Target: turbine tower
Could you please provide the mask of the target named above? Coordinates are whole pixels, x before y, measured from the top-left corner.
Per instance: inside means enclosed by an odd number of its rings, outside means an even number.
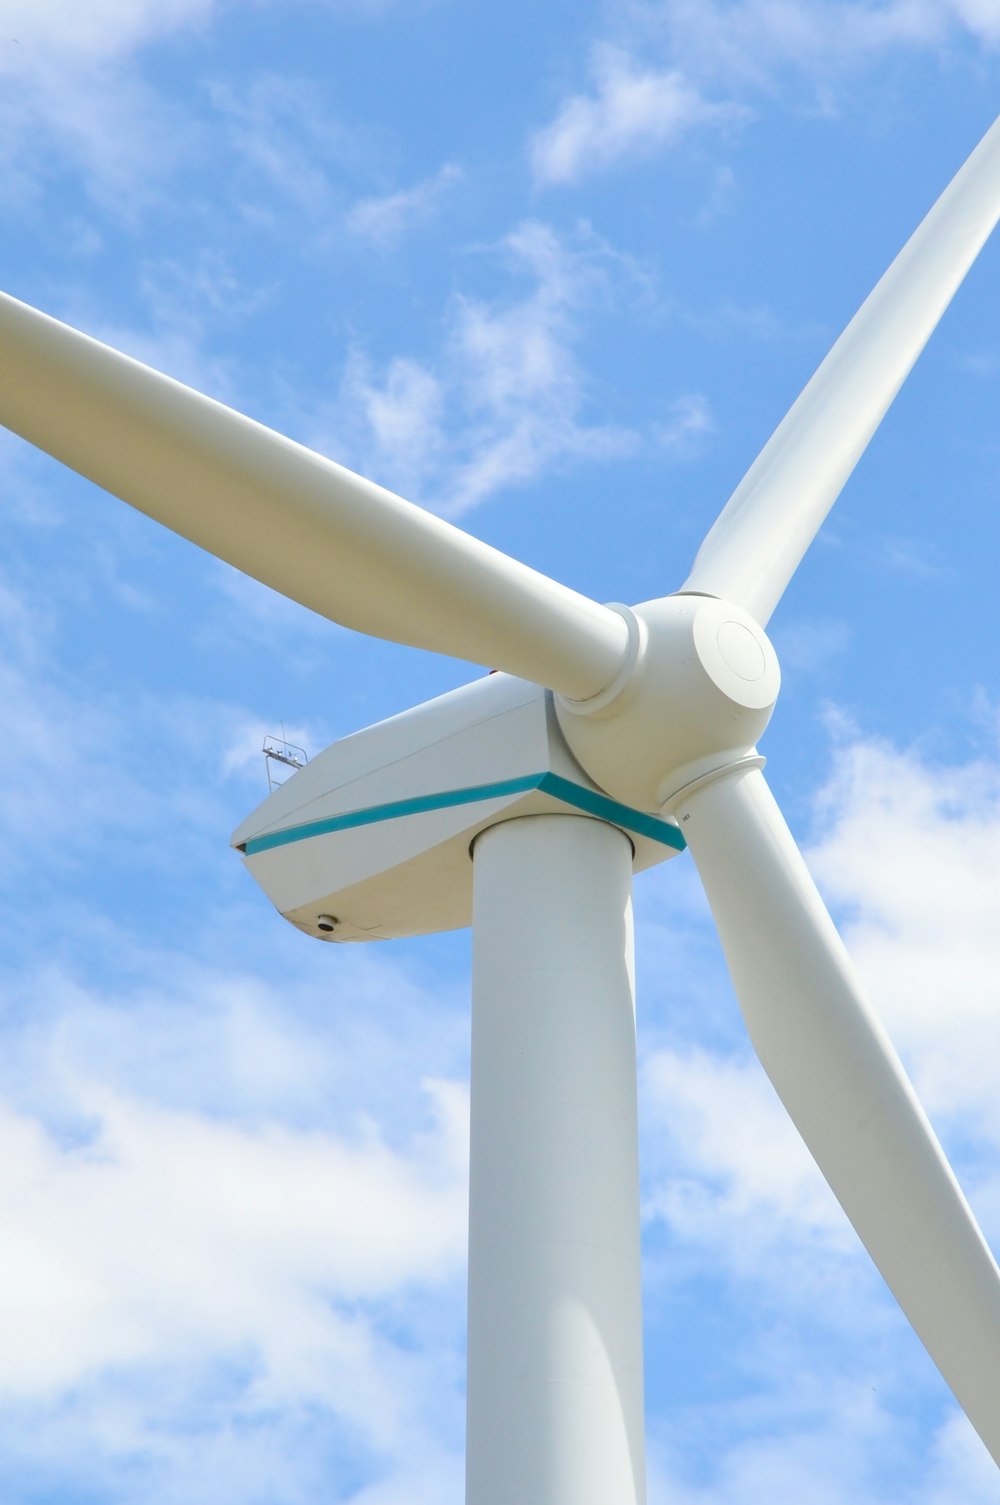
[[[983,139],[847,328],[721,511],[677,592],[633,607],[596,604],[364,479],[7,296],[0,298],[0,422],[194,543],[317,612],[357,631],[496,667],[502,671],[336,743],[281,786],[237,829],[232,841],[279,911],[303,931],[326,941],[361,941],[474,925],[467,1500],[473,1505],[639,1505],[645,1498],[631,887],[633,873],[690,848],[710,903],[751,1040],[786,1109],[878,1268],[990,1453],[1000,1465],[1000,1272],[915,1094],[855,972],[765,781],[757,748],[779,694],[779,664],[764,629],[800,561],[1000,214],[1000,120]]]

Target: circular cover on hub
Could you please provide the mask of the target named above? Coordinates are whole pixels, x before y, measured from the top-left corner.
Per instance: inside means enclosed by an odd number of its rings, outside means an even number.
[[[780,673],[776,657],[764,631],[748,613],[732,603],[714,599],[702,599],[697,603],[692,624],[692,637],[701,666],[718,691],[735,705],[750,710],[759,710],[774,704],[780,685]]]
[[[724,661],[738,677],[749,682],[755,682],[763,676],[766,668],[766,658],[762,647],[752,632],[740,622],[728,620],[719,627],[717,638],[718,647]]]

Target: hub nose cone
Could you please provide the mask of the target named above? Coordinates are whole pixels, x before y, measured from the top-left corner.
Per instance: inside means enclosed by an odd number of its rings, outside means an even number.
[[[729,620],[720,625],[717,635],[717,642],[720,654],[727,667],[742,680],[752,683],[761,679],[766,670],[766,657],[762,646],[752,632],[740,622]]]
[[[658,810],[682,785],[749,755],[766,726],[780,687],[780,671],[774,651],[761,625],[739,605],[712,597],[679,594],[640,604],[629,614],[636,651],[628,672],[609,694],[581,704],[556,699],[557,714],[569,748],[593,780],[615,798],[641,809]]]

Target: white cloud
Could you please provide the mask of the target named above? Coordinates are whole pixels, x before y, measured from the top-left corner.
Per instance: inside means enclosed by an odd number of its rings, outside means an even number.
[[[758,1401],[742,1423],[731,1413],[713,1417],[713,1434],[724,1424],[746,1433],[727,1447],[706,1449],[705,1480],[693,1484],[680,1447],[662,1449],[653,1442],[649,1500],[656,1505],[737,1505],[765,1499],[772,1505],[839,1505],[847,1498],[859,1505],[883,1505],[888,1497],[912,1505],[995,1505],[999,1496],[996,1469],[963,1417],[951,1416],[926,1438],[930,1459],[925,1475],[915,1479],[911,1459],[904,1465],[898,1434],[883,1397],[866,1373],[842,1374],[815,1388],[794,1371],[766,1399]],[[900,1479],[904,1466],[908,1477],[904,1485]]]
[[[417,360],[404,357],[393,358],[380,380],[359,352],[354,352],[348,360],[341,389],[348,411],[354,411],[364,431],[368,456],[358,467],[366,474],[368,463],[374,465],[373,475],[392,475],[394,486],[411,500],[423,495],[430,480],[446,462],[448,444],[445,427],[447,396],[444,381]]]
[[[353,1004],[331,1031],[328,967],[280,975],[280,961],[252,981],[224,962],[203,965],[170,952],[128,955],[137,940],[119,936],[128,985],[85,981],[85,964],[3,975],[0,990],[0,1213],[7,1231],[0,1252],[0,1439],[7,1479],[86,1480],[111,1492],[124,1469],[146,1500],[210,1502],[235,1487],[246,1501],[349,1497],[358,1458],[386,1492],[412,1477],[419,1501],[456,1496],[457,1457],[441,1438],[461,1406],[463,1277],[467,1188],[467,1088],[450,1078],[414,1080],[414,1062],[453,1056],[455,1022],[380,955],[346,950],[338,971]]]
[[[348,211],[345,222],[351,232],[383,248],[395,243],[412,226],[430,218],[436,211],[446,191],[461,181],[463,174],[455,164],[447,163],[434,174],[410,188],[380,197],[368,197],[359,201]]]
[[[644,1081],[654,1122],[650,1131],[660,1139],[666,1134],[673,1149],[669,1181],[658,1190],[649,1211],[666,1217],[686,1238],[706,1239],[731,1251],[733,1259],[749,1270],[761,1257],[761,1249],[784,1238],[807,1239],[816,1234],[846,1249],[853,1247],[844,1217],[761,1069],[750,1059],[729,1059],[694,1049],[657,1052],[647,1063]],[[738,1242],[728,1238],[725,1227],[738,1223],[742,1230]]]
[[[142,77],[135,61],[143,51],[197,29],[205,30],[228,7],[223,0],[89,0],[84,6],[69,0],[0,0],[0,163],[4,164],[3,196],[14,201],[34,199],[48,180],[72,168],[101,207],[126,220],[161,194],[172,173],[199,151],[200,129],[190,105],[182,107]],[[308,79],[266,75],[252,78],[239,88],[218,82],[208,96],[228,125],[231,144],[256,180],[316,218],[327,214],[330,200],[329,163],[358,160],[365,152],[365,133],[356,125],[348,132],[325,110],[322,95]],[[392,0],[357,0],[351,8],[379,15]]]
[[[1000,1484],[996,1468],[963,1416],[956,1415],[948,1417],[935,1435],[926,1494],[927,1505],[950,1505],[958,1498],[970,1505],[994,1505],[1000,1497]]]
[[[365,1389],[379,1383],[371,1369],[372,1338],[357,1306],[418,1280],[445,1281],[460,1273],[464,1251],[465,1163],[463,1102],[458,1088],[430,1085],[434,1124],[406,1153],[390,1152],[373,1130],[356,1144],[275,1124],[250,1130],[124,1098],[92,1083],[79,1083],[77,1106],[92,1127],[83,1144],[60,1145],[37,1121],[8,1111],[0,1114],[0,1206],[7,1233],[0,1259],[0,1326],[6,1336],[0,1361],[0,1389],[8,1396],[45,1396],[74,1387],[111,1366],[178,1362],[193,1355],[201,1362],[253,1349],[257,1379],[275,1401],[328,1399],[336,1410],[377,1427],[378,1407]]]
[[[714,427],[709,406],[703,394],[691,393],[678,398],[670,405],[666,419],[656,427],[658,441],[667,449],[683,447],[698,437],[710,433]]]
[[[84,8],[69,0],[47,0],[41,5],[35,0],[0,0],[0,30],[20,51],[5,48],[0,69],[11,73],[43,69],[47,60],[58,57],[72,60],[78,66],[91,65],[127,54],[178,29],[206,19],[217,5],[217,0],[91,0]]]
[[[987,46],[1000,39],[1000,14],[993,0],[967,4],[954,0],[885,0],[874,4],[861,0],[716,0],[663,0],[646,8],[646,21],[686,75],[700,81],[770,88],[783,76],[796,77],[822,89],[850,72],[904,49],[939,49],[964,34]]]
[[[5,513],[15,524],[25,524],[38,528],[50,528],[58,522],[58,512],[44,486],[37,484],[33,474],[35,455],[24,442],[7,429],[0,429],[0,482]]]
[[[948,577],[949,569],[934,559],[932,551],[924,540],[896,535],[883,537],[881,544],[882,559],[886,567],[894,573],[903,574],[920,581],[939,581]]]
[[[336,198],[334,172],[364,156],[364,133],[358,128],[348,131],[328,110],[325,94],[308,78],[266,73],[233,83],[217,83],[210,89],[210,98],[224,125],[252,199],[255,215],[267,214],[257,200],[261,185],[285,207],[290,203],[308,219],[328,224]],[[242,179],[235,184],[238,203]]]
[[[410,498],[447,515],[458,516],[497,491],[531,481],[548,468],[587,458],[603,459],[631,452],[642,441],[636,432],[611,425],[591,425],[582,420],[589,391],[574,348],[579,339],[579,316],[607,293],[606,262],[614,256],[585,227],[574,246],[541,222],[526,222],[505,238],[500,249],[515,275],[532,283],[528,292],[511,298],[456,295],[446,312],[444,349],[436,368],[408,357],[395,357],[380,376],[359,353],[348,362],[337,404],[334,433],[320,428],[308,441]],[[678,426],[673,439],[704,426],[697,400],[684,399],[671,421]]]
[[[569,97],[551,122],[533,136],[529,150],[537,183],[571,183],[620,161],[671,148],[688,132],[701,128],[725,129],[746,119],[751,100],[759,93],[772,94],[784,80],[809,89],[809,108],[834,109],[834,87],[845,75],[904,49],[941,49],[962,35],[988,47],[1000,43],[1000,7],[992,0],[807,0],[652,0],[619,25],[618,43],[597,42],[591,53],[592,88]],[[721,178],[704,214],[719,213],[732,189],[732,181]]]
[[[102,569],[101,555],[87,554],[83,578],[62,561],[50,563],[45,591],[19,591],[6,584],[0,592],[0,628],[5,629],[6,660],[0,666],[0,696],[8,729],[6,777],[0,784],[0,829],[35,871],[63,875],[93,863],[97,849],[117,838],[123,843],[117,855],[127,866],[147,862],[157,842],[155,811],[170,821],[175,841],[199,840],[199,822],[220,820],[217,789],[200,777],[187,784],[151,765],[151,756],[172,747],[178,773],[184,765],[185,726],[198,725],[207,743],[234,719],[231,707],[134,691],[128,696],[90,679],[83,688],[71,678],[52,673],[46,657],[61,647],[64,628],[48,597],[54,595],[83,616],[95,596],[104,608],[113,589],[114,561]],[[147,603],[125,584],[115,595],[117,606],[145,611]],[[6,868],[0,876],[0,889],[14,893],[22,880],[18,868]],[[67,906],[60,923],[69,927],[71,906]]]
[[[188,142],[188,128],[127,66],[134,52],[211,18],[219,0],[97,0],[83,7],[68,0],[0,0],[0,80],[0,159],[5,167],[7,194],[33,194],[47,174],[46,148],[52,146],[87,180],[94,196],[125,214],[154,191]]]
[[[956,1123],[967,1138],[974,1176],[997,1179],[995,1153],[1000,1146],[1000,1110],[996,1088],[996,1063],[1000,1058],[1000,1013],[996,1006],[996,897],[1000,890],[1000,766],[989,758],[949,767],[879,742],[859,740],[837,749],[836,770],[824,794],[826,833],[812,850],[809,859],[832,901],[845,912],[844,930],[848,945],[931,1114]]]
[[[832,3],[828,0],[716,0],[696,4],[689,0],[669,0],[651,7],[648,14],[680,64],[696,78],[767,86],[785,67],[810,77],[828,77],[897,46],[925,46],[943,39],[951,7],[928,0],[892,0],[888,4]]]
[[[712,104],[677,71],[641,68],[621,49],[604,45],[596,47],[591,68],[596,80],[593,95],[576,95],[566,103],[554,121],[535,136],[530,149],[535,180],[541,183],[569,183],[594,170],[608,167],[619,159],[672,145],[694,126],[731,121],[736,113],[732,106]]]

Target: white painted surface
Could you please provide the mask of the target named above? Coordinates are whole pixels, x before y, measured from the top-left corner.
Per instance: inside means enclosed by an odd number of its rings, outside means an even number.
[[[478,838],[474,853],[474,938],[470,1227],[467,1505],[640,1505],[645,1498],[632,917],[630,845],[619,830],[585,817],[538,816],[496,825]]]
[[[741,604],[765,626],[798,565],[901,386],[1000,217],[1000,123],[998,119],[956,175],[827,356],[733,494],[701,546],[683,590],[725,597]]]
[[[294,827],[395,805],[401,812],[391,818],[340,829],[246,855],[243,861],[280,912],[304,932],[340,942],[436,932],[470,925],[472,917],[472,843],[479,832],[499,820],[574,808],[555,794],[539,789],[505,792],[499,787],[512,780],[553,773],[584,793],[600,793],[568,750],[555,715],[552,693],[507,675],[495,673],[356,733],[328,747],[271,794],[239,827],[231,839],[236,846]],[[633,845],[633,872],[677,855],[673,848],[633,829],[623,811],[622,819]],[[420,811],[420,803],[450,791],[497,788],[497,797]],[[337,916],[335,932],[324,934],[316,926],[321,913]]]
[[[764,1067],[816,1161],[896,1298],[996,1461],[1000,1465],[1000,1276],[993,1258],[876,1013],[866,1001],[849,958],[759,768],[748,766],[683,792],[674,805],[707,893],[751,1039]]]
[[[551,767],[544,691],[534,684],[500,673],[486,676],[343,737],[310,758],[309,762],[270,794],[238,827],[230,840],[234,846],[294,824],[328,818],[350,811],[428,794],[436,791],[496,781]]]
[[[580,704],[557,696],[556,709],[563,735],[582,768],[615,799],[644,810],[659,810],[679,788],[713,769],[746,755],[766,729],[780,688],[780,671],[775,651],[762,627],[740,605],[710,597],[677,594],[642,603],[629,613],[634,625],[634,662],[631,674],[615,698]]]
[[[445,521],[232,410],[5,295],[0,294],[0,422],[75,470],[200,546],[325,617],[367,634],[477,662],[582,698],[597,693],[616,675],[625,651],[628,632],[619,615],[512,559]]]

